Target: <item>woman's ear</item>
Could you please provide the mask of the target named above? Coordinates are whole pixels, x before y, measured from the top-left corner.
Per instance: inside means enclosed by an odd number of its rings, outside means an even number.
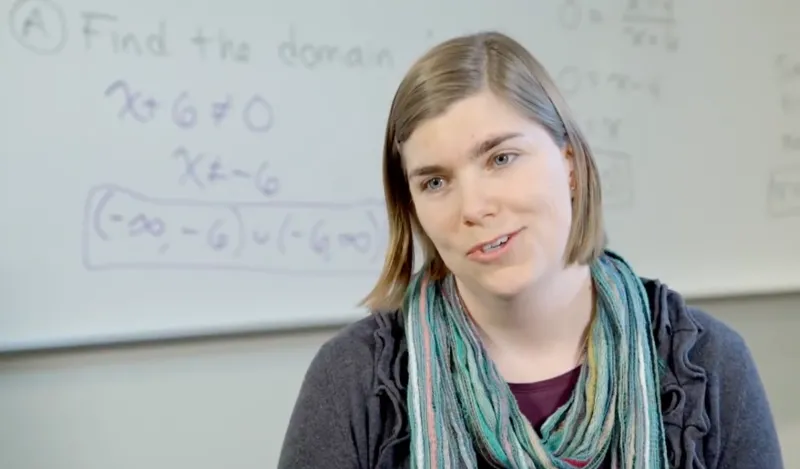
[[[565,168],[568,175],[569,187],[573,199],[576,187],[574,152],[573,148],[571,144],[567,143],[564,147],[563,153],[565,162]]]

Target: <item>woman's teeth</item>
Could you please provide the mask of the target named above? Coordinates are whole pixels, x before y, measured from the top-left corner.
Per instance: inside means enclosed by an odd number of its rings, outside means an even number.
[[[502,236],[504,237],[498,238],[495,242],[483,246],[482,249],[483,252],[488,252],[498,248],[505,244],[508,241],[509,237],[507,236]]]

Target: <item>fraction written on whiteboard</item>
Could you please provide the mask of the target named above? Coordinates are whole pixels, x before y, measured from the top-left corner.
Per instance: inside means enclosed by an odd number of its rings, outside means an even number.
[[[679,48],[680,42],[675,32],[675,28],[677,23],[675,15],[674,0],[628,0],[625,10],[622,16],[624,34],[629,40],[631,45],[638,48],[659,49],[669,52],[676,52]]]

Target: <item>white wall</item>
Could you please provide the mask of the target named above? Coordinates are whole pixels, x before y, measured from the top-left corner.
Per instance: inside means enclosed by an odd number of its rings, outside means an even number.
[[[302,375],[315,350],[332,332],[325,332],[78,352],[0,358],[0,469],[262,469],[275,467],[283,433]],[[787,297],[740,300],[702,304],[707,310],[729,322],[746,336],[758,361],[769,392],[783,442],[787,468],[800,468],[800,406],[793,400],[800,397],[800,380],[797,362],[800,357],[800,295]]]

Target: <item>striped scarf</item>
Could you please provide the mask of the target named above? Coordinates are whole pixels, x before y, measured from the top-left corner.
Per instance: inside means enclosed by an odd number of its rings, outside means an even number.
[[[590,267],[597,294],[597,315],[592,324],[583,367],[576,387],[569,401],[544,422],[540,437],[519,410],[514,396],[481,345],[475,329],[463,307],[452,274],[440,282],[432,282],[424,271],[414,277],[405,301],[409,364],[409,382],[407,398],[411,437],[411,467],[418,469],[477,469],[476,448],[487,459],[505,468],[532,468],[543,469],[596,468],[610,455],[613,468],[664,469],[668,466],[660,411],[659,367],[652,335],[649,305],[642,283],[625,261],[614,253],[608,251]]]

